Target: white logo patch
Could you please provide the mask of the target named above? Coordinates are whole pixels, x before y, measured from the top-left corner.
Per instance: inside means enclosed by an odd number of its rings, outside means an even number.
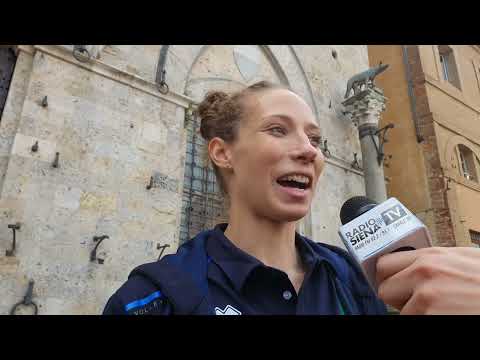
[[[241,312],[230,305],[227,305],[224,310],[220,309],[219,307],[215,307],[215,314],[218,315],[241,315]]]

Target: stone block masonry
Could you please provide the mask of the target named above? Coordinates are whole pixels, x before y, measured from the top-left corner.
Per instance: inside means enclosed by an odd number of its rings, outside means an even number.
[[[12,306],[24,297],[30,279],[34,280],[33,299],[38,304],[39,314],[100,314],[108,298],[127,278],[130,271],[140,264],[156,261],[163,250],[163,255],[175,252],[179,244],[188,138],[184,120],[189,103],[196,104],[209,89],[236,89],[247,84],[246,76],[252,81],[267,79],[288,84],[307,101],[312,108],[331,151],[309,215],[301,223],[300,230],[315,240],[341,246],[337,233],[340,222],[338,214],[342,204],[348,197],[365,193],[363,172],[352,168],[353,153],[361,153],[356,129],[342,113],[341,103],[348,78],[368,67],[366,46],[259,46],[257,50],[227,46],[183,46],[171,45],[166,63],[166,79],[171,91],[166,95],[160,94],[154,82],[161,45],[96,45],[95,55],[89,62],[80,63],[74,59],[69,45],[21,46],[9,94],[0,124],[0,294],[0,314],[8,314]],[[5,257],[5,250],[11,247],[12,232],[6,225],[21,222],[17,237],[16,257]],[[97,248],[97,260],[89,261],[95,244],[93,236],[109,235]],[[254,54],[247,62],[237,59],[240,54]],[[48,107],[42,107],[41,100],[48,96]],[[59,153],[58,167],[51,166]],[[37,143],[38,151],[32,151],[32,146]],[[21,309],[18,313],[28,313],[29,309]],[[334,49],[338,56],[331,57]]]

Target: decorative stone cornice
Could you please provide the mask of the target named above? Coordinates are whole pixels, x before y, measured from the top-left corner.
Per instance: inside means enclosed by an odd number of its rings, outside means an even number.
[[[95,73],[137,89],[154,96],[173,103],[184,108],[188,108],[192,104],[197,104],[194,100],[182,94],[171,91],[165,95],[159,92],[156,84],[124,70],[103,62],[93,57],[87,62],[80,62],[75,59],[72,54],[73,50],[73,45],[33,45],[33,51],[39,51]]]

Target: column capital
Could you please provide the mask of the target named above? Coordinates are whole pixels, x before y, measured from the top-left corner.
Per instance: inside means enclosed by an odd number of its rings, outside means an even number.
[[[345,114],[350,115],[352,120],[357,126],[361,126],[365,124],[378,126],[381,112],[385,111],[387,98],[383,94],[383,92],[380,88],[374,87],[372,88],[368,88],[352,96],[343,102],[342,103],[345,108]]]

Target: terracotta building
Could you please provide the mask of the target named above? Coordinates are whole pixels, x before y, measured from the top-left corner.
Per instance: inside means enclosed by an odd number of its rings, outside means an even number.
[[[380,127],[392,123],[396,126],[389,132],[384,151],[386,155],[385,170],[388,196],[395,196],[426,223],[430,230],[435,246],[480,246],[480,45],[376,45],[368,47],[370,65],[389,64],[389,69],[376,79],[376,85],[383,89],[388,101]]]

